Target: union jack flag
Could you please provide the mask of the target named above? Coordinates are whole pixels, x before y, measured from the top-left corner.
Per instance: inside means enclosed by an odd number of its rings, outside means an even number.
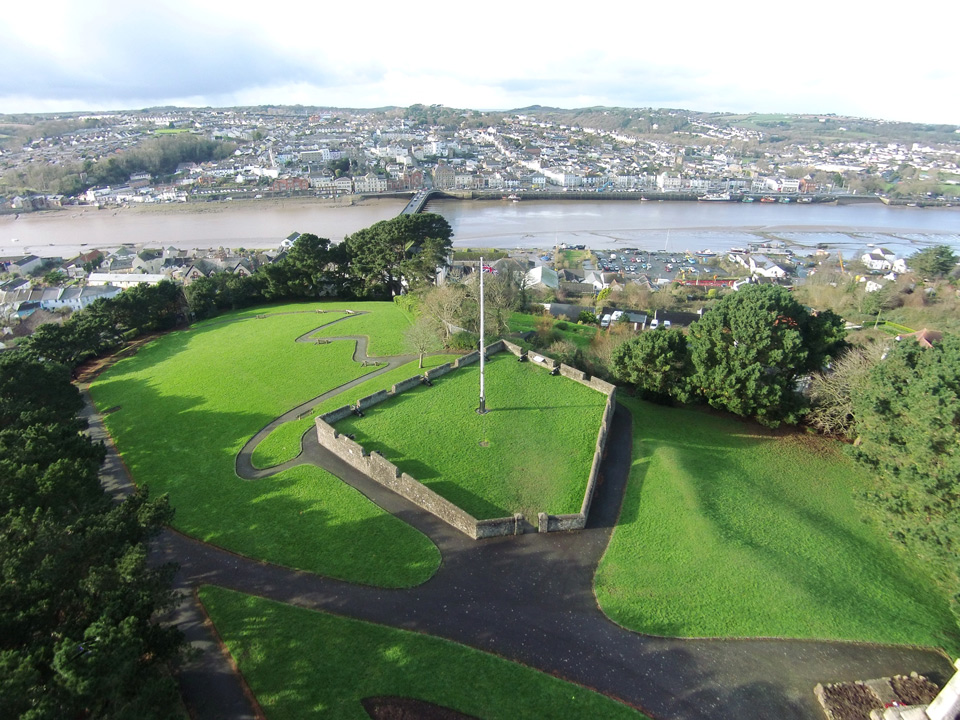
[[[488,273],[495,275],[497,275],[498,271],[492,267],[487,265],[483,265],[482,267],[482,271]]]

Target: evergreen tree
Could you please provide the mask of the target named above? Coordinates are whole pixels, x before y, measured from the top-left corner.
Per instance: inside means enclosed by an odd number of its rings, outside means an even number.
[[[694,370],[691,380],[692,389],[714,407],[740,415],[756,417],[763,425],[776,426],[783,422],[796,423],[804,411],[804,402],[796,387],[798,378],[822,367],[843,345],[842,319],[829,310],[813,316],[784,288],[773,285],[748,285],[725,297],[690,328],[691,357]]]

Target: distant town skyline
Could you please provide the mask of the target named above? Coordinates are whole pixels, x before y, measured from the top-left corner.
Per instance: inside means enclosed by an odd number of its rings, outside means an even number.
[[[350,4],[302,6],[279,2],[250,11],[246,5],[218,0],[195,5],[169,0],[131,6],[94,0],[81,4],[52,0],[39,11],[26,3],[7,8],[0,31],[0,60],[6,70],[0,83],[0,113],[114,110],[158,106],[308,105],[364,108],[421,103],[485,110],[507,110],[536,104],[569,108],[592,106],[663,107],[705,111],[836,114],[896,121],[960,125],[960,68],[945,59],[960,22],[960,5],[939,0],[923,5],[923,14],[869,12],[847,0],[786,6],[752,0],[724,6],[697,0],[683,5],[530,6],[498,0],[468,5],[435,2]]]

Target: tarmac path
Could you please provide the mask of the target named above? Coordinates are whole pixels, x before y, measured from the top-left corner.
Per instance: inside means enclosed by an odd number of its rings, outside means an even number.
[[[442,566],[428,582],[410,589],[384,589],[357,585],[245,558],[167,529],[155,544],[157,559],[180,563],[176,584],[185,601],[172,619],[204,653],[179,672],[183,694],[194,719],[242,719],[258,717],[259,710],[214,633],[192,591],[201,584],[212,584],[292,604],[440,636],[511,659],[602,692],[645,711],[650,717],[690,720],[762,719],[779,720],[820,720],[823,714],[813,695],[814,684],[873,678],[914,671],[943,680],[954,672],[948,658],[930,649],[857,643],[779,639],[681,639],[653,637],[626,630],[602,615],[593,592],[593,576],[617,519],[630,465],[633,424],[628,410],[618,404],[587,529],[579,532],[522,535],[474,541],[358,472],[322,448],[313,433],[305,433],[302,452],[293,462],[257,472],[248,461],[253,448],[275,425],[270,423],[242,450],[237,459],[238,475],[253,480],[297,463],[316,463],[362,492],[374,502],[428,535],[441,550]],[[107,440],[108,457],[103,469],[104,485],[118,494],[131,487],[131,479],[87,397],[91,436]],[[293,417],[343,389],[345,385],[287,413]],[[546,714],[562,713],[562,709],[545,709]]]

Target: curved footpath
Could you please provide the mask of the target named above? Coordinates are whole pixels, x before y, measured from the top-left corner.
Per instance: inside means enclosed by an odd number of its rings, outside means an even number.
[[[306,608],[317,609],[443,637],[503,656],[602,692],[641,709],[653,717],[691,720],[756,719],[821,719],[822,712],[812,692],[816,684],[878,677],[914,671],[942,678],[952,675],[949,659],[929,649],[839,642],[766,639],[679,639],[644,636],[613,624],[599,609],[593,591],[593,576],[617,519],[630,465],[633,428],[629,411],[618,404],[587,529],[574,533],[531,534],[474,541],[348,466],[319,445],[313,432],[304,436],[303,451],[293,463],[316,463],[358,489],[380,506],[428,535],[442,552],[442,565],[433,578],[418,587],[396,590],[360,586],[245,558],[166,529],[155,548],[158,560],[180,563],[177,586],[185,601],[172,619],[204,653],[180,672],[182,689],[194,718],[256,718],[243,682],[222,650],[192,592],[198,585],[213,584]],[[91,436],[107,439],[109,454],[103,469],[105,486],[117,493],[129,488],[132,482],[87,397]],[[248,457],[255,443],[247,445],[237,462],[241,476],[251,479],[276,472],[292,463],[265,471],[254,471]],[[310,407],[347,386],[309,402]],[[290,412],[294,418],[305,406]]]

